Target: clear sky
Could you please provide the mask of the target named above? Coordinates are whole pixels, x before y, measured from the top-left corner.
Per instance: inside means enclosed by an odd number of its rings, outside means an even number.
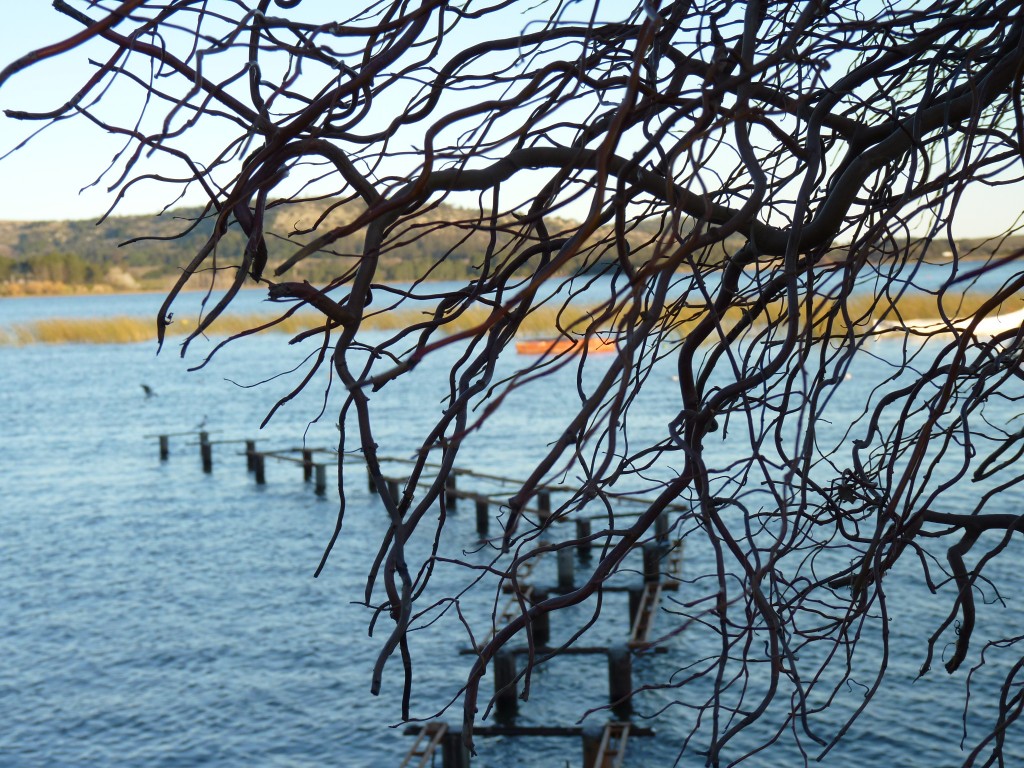
[[[0,219],[23,220],[96,217],[106,210],[114,198],[102,187],[78,191],[92,182],[123,143],[83,120],[70,120],[49,128],[22,149],[0,161]],[[80,26],[53,10],[48,0],[0,0],[5,22],[0,27],[0,66],[4,66],[31,50],[68,37],[80,30]],[[87,51],[82,50],[66,60],[55,59],[34,70],[19,73],[0,89],[0,109],[44,109],[59,106],[73,93],[85,70]],[[17,121],[0,114],[0,155],[7,153],[42,124]],[[159,208],[163,198],[151,194],[127,200],[121,211],[125,213],[151,212]]]
[[[103,183],[84,190],[103,171],[110,158],[123,147],[123,139],[111,137],[87,121],[76,119],[52,126],[21,149],[0,161],[0,220],[88,219],[100,216],[114,200]],[[0,109],[44,109],[56,107],[71,95],[87,67],[88,49],[82,49],[16,75],[0,89]],[[5,23],[0,26],[0,67],[34,49],[65,38],[78,31],[80,27],[52,9],[48,0],[0,0]],[[1024,189],[1007,187],[993,190],[977,189],[963,203],[955,232],[961,236],[978,236],[1001,231],[1024,211]],[[117,212],[125,214],[153,213],[169,202],[167,190],[156,184],[136,188],[118,207]],[[39,124],[28,124],[0,115],[0,156],[18,145]]]

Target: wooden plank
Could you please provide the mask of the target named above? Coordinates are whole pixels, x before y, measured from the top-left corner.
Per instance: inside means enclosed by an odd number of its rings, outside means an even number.
[[[487,480],[513,485],[522,485],[526,482],[521,479],[482,473],[467,469],[453,467],[451,471],[455,475]],[[570,492],[574,490],[572,486],[560,485],[538,484],[536,490],[542,490],[566,492]],[[407,458],[382,456],[377,459],[382,463],[416,464],[416,460]],[[432,462],[425,462],[422,466],[433,469],[439,469],[442,465]]]
[[[401,764],[399,768],[407,768],[414,765],[413,760],[419,757],[419,761],[415,763],[416,768],[426,768],[431,762],[434,753],[448,729],[447,723],[436,721],[426,724],[419,732],[415,741]]]
[[[668,578],[662,582],[663,588],[667,590],[678,590],[682,574],[685,549],[685,540],[681,539],[677,539],[672,542],[672,546],[665,560],[665,574]]]
[[[272,451],[261,451],[265,456],[282,461],[286,461],[294,463],[304,464],[307,461],[301,456],[293,456],[288,454],[301,453],[306,450],[312,455],[327,452],[320,449],[311,449],[291,448],[289,449],[283,449]]]
[[[146,434],[142,436],[147,439],[157,438],[163,436],[169,437],[190,436],[198,436],[200,432],[197,430],[189,430],[191,431],[170,432],[162,434],[164,435],[154,434]]]
[[[662,584],[655,582],[647,582],[644,586],[639,606],[635,615],[628,644],[630,648],[645,645],[649,642],[649,634],[656,616],[656,610],[661,598]]]
[[[522,613],[522,609],[517,595],[513,594],[509,597],[495,622],[486,635],[475,646],[477,651],[485,646],[494,636],[499,628],[505,626]],[[535,558],[526,562],[519,570],[519,581],[525,580],[529,575],[535,564]],[[533,585],[523,585],[520,593],[525,603],[530,605],[534,590]]]
[[[609,651],[609,646],[553,646],[536,644],[532,650],[539,656],[561,657],[591,655],[607,655]],[[514,646],[505,645],[502,648],[510,653],[518,655],[528,654],[532,651],[528,645]],[[480,652],[475,648],[463,648],[458,652],[462,655],[474,655]],[[668,648],[659,646],[648,650],[652,653],[668,653]]]
[[[605,727],[597,754],[592,765],[585,768],[621,768],[624,760],[627,742],[631,727],[629,723],[610,721]]]

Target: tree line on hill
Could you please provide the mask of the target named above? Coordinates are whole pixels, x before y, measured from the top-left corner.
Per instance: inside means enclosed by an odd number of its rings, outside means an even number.
[[[199,217],[199,209],[183,209],[157,216],[115,216],[98,223],[89,220],[16,222],[0,220],[0,286],[33,283],[79,287],[103,285],[115,288],[167,288],[211,234],[214,219]],[[377,273],[381,281],[408,282],[428,274],[435,280],[467,280],[480,270],[481,255],[487,251],[489,235],[480,229],[462,231],[457,227],[438,225],[475,217],[477,213],[442,204],[401,230],[400,241],[391,243],[382,255]],[[324,284],[353,266],[362,246],[362,236],[349,236],[336,242],[329,253],[320,253],[293,267],[285,278]],[[308,204],[300,219],[294,210],[267,218],[274,235],[267,238],[270,265],[281,262],[305,240],[304,234],[328,204]],[[235,226],[220,243],[220,257],[225,265],[241,257],[246,239]],[[642,263],[648,256],[657,232],[640,229],[634,235],[637,246],[631,257]],[[1020,243],[987,243],[982,240],[962,240],[963,253],[975,249],[988,255],[998,246],[1004,251],[1024,244],[1024,237]],[[352,220],[359,212],[340,206],[327,217],[325,224],[332,226]],[[612,254],[583,254],[598,271],[613,261]],[[500,249],[503,234],[500,225],[495,234]],[[569,230],[573,223],[567,220],[564,227]]]
[[[184,209],[157,216],[111,217],[99,223],[88,221],[44,221],[22,222],[0,221],[0,284],[35,282],[80,286],[104,284],[125,288],[126,274],[130,287],[167,288],[210,236],[214,223],[213,217],[201,217],[198,209]],[[382,281],[411,281],[428,274],[432,280],[464,280],[474,278],[491,237],[479,229],[464,231],[444,224],[475,218],[477,214],[443,204],[407,223],[382,252],[377,273]],[[312,227],[329,203],[310,204],[296,213],[294,206],[285,214],[267,213],[269,265],[280,263],[311,236]],[[321,252],[290,269],[284,279],[326,283],[354,265],[362,249],[362,235],[340,238],[328,252]],[[247,239],[233,225],[218,247],[219,262],[224,266],[240,261]],[[339,205],[328,213],[320,228],[351,221],[360,211]],[[500,221],[494,234],[498,249],[507,239]],[[642,233],[640,240],[650,241],[652,233]],[[604,263],[599,255],[590,255],[595,263]]]
[[[82,287],[109,281],[112,270],[121,275],[128,274],[139,287],[159,288],[169,286],[208,238],[214,224],[212,217],[198,218],[200,211],[186,209],[158,216],[112,217],[98,224],[91,221],[44,221],[22,222],[0,221],[0,283],[37,281]],[[456,230],[431,225],[442,219],[449,222],[461,218],[459,209],[443,205],[416,223],[413,237],[406,236],[381,256],[380,278],[391,281],[412,280],[428,271],[433,279],[464,279],[473,274],[478,257],[487,249],[487,236],[477,231],[461,237]],[[339,239],[329,253],[320,253],[291,269],[287,278],[325,282],[346,271],[361,251],[362,236]],[[267,239],[270,265],[281,262],[305,240],[301,230],[310,228],[320,210],[310,206],[308,217],[295,221],[295,210],[289,210],[289,219],[268,217],[270,235]],[[246,242],[238,227],[232,227],[218,248],[222,265],[239,261]],[[333,213],[326,223],[333,226],[356,215],[355,211],[342,209]]]

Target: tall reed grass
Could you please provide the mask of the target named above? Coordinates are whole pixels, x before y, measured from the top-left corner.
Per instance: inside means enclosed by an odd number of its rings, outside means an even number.
[[[126,316],[114,316],[106,318],[53,318],[18,324],[5,328],[0,328],[0,344],[7,345],[76,343],[81,344],[111,344],[156,341],[156,327],[154,319]],[[236,334],[272,322],[275,316],[267,315],[238,315],[222,317],[216,324],[210,335],[219,338]],[[275,326],[276,330],[287,333],[296,333],[313,326],[313,322],[292,317]],[[181,318],[175,320],[167,329],[167,336],[184,336],[196,327],[195,319]]]
[[[55,344],[69,343],[88,344],[106,344],[156,342],[156,328],[154,319],[126,316],[114,316],[106,318],[54,318],[0,327],[0,345]],[[226,315],[218,319],[207,334],[219,339],[264,326],[268,326],[262,333],[283,333],[294,335],[318,326],[318,316],[311,313],[295,315],[275,323],[278,316],[269,314]],[[394,330],[429,321],[432,317],[428,313],[414,310],[393,310],[371,314],[363,321],[362,328],[369,330]],[[522,332],[532,335],[557,335],[557,329],[578,316],[572,309],[560,322],[557,310],[540,307],[522,323]],[[480,308],[467,311],[444,326],[445,333],[458,333],[476,328],[487,320],[490,311]],[[191,332],[197,326],[194,318],[176,317],[167,330],[167,336],[180,337]]]
[[[67,343],[106,344],[156,342],[155,322],[150,318],[116,316],[107,318],[54,318],[0,327],[0,346]],[[818,303],[814,309],[814,325],[817,332],[826,332],[825,317],[834,318],[827,330],[833,335],[847,332],[847,316],[854,322],[854,332],[887,315],[889,319],[925,320],[940,318],[939,306],[934,295],[901,296],[896,302],[877,302],[866,296],[847,300],[845,315],[829,302]],[[593,308],[572,305],[565,310],[543,305],[530,314],[520,326],[521,336],[554,337],[567,330],[582,332],[591,322]],[[260,326],[268,326],[262,333],[275,332],[294,335],[318,326],[317,314],[296,314],[271,326],[277,316],[266,314],[227,315],[218,319],[208,334],[222,339]],[[429,321],[430,314],[416,310],[399,309],[369,314],[361,326],[368,330],[394,330]],[[978,310],[989,297],[979,294],[969,294],[947,299],[942,306],[949,318],[965,318]],[[443,331],[450,334],[469,331],[486,322],[491,310],[481,307],[471,309],[445,323]],[[675,335],[684,336],[704,317],[706,310],[699,306],[673,307],[672,330]],[[778,320],[784,312],[784,304],[777,302],[766,307],[754,320],[755,326]],[[195,318],[178,318],[167,328],[168,336],[183,336],[195,328]],[[726,330],[741,319],[744,310],[733,307],[721,321]],[[999,309],[1004,313],[1024,308],[1024,296],[1015,296]],[[603,324],[605,329],[612,329],[614,320]]]

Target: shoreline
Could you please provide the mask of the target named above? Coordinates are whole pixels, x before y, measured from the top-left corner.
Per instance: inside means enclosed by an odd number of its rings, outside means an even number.
[[[92,285],[74,285],[49,281],[37,281],[19,282],[7,281],[0,283],[0,300],[9,299],[93,296],[166,294],[173,288],[173,280],[159,286],[149,285],[118,286],[108,283],[100,283]],[[992,254],[961,256],[956,263],[977,264],[1000,259]],[[934,266],[953,264],[953,259],[930,259],[924,263]],[[819,266],[823,269],[829,270],[842,265],[841,261],[824,261]],[[241,287],[240,291],[266,290],[268,286],[262,285],[252,285],[247,283]],[[186,287],[180,292],[185,293],[205,292],[210,288]],[[425,279],[421,283],[455,282],[459,281]],[[230,285],[220,286],[215,285],[212,290],[226,290]],[[870,260],[871,265],[880,266],[882,261]],[[393,284],[408,284],[412,281],[397,281]],[[564,275],[551,277],[549,280],[570,276]],[[754,264],[749,269],[758,267]]]
[[[68,286],[64,284],[59,284],[63,287],[47,291],[40,291],[9,293],[5,292],[4,285],[0,283],[0,301],[8,299],[35,299],[48,298],[91,297],[166,294],[171,290],[172,286],[162,287],[141,287],[119,288],[107,285],[97,286]],[[246,285],[239,290],[247,292],[259,290],[266,291],[267,287],[258,285]],[[185,294],[206,292],[208,288],[183,288],[181,293]],[[222,291],[227,289],[218,286],[212,290],[216,291]]]

